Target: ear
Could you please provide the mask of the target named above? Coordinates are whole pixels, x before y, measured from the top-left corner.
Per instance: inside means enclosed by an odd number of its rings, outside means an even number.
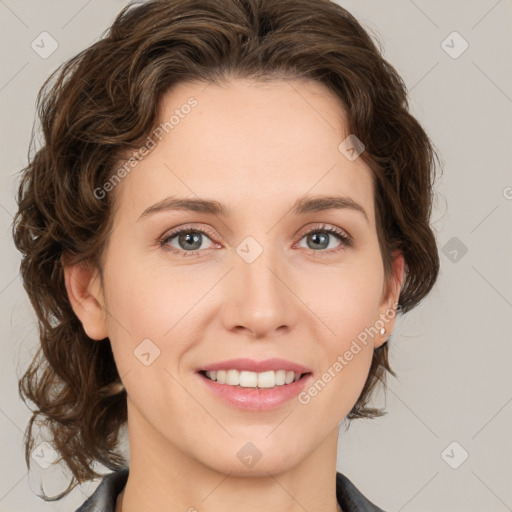
[[[81,262],[70,265],[63,264],[66,290],[72,307],[75,313],[81,322],[85,332],[91,339],[98,340],[104,340],[108,335],[106,320],[106,311],[104,305],[103,293],[98,269],[85,262]]]
[[[379,317],[384,324],[385,333],[381,335],[379,331],[375,338],[374,348],[378,348],[387,341],[395,325],[398,302],[401,290],[405,277],[405,261],[402,252],[396,249],[393,253],[392,273],[384,287],[383,295],[379,311]],[[380,332],[380,324],[379,325]]]

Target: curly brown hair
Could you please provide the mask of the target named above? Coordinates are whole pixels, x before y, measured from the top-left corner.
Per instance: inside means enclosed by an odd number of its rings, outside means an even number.
[[[46,80],[38,94],[37,105],[44,141],[21,173],[13,231],[14,244],[22,254],[21,271],[24,286],[37,315],[41,346],[19,382],[20,397],[35,404],[25,435],[25,459],[30,469],[30,454],[34,446],[33,426],[36,419],[53,434],[52,443],[74,475],[66,491],[49,500],[62,498],[78,484],[100,476],[92,467],[96,461],[115,471],[128,464],[119,451],[119,432],[127,420],[126,398],[109,343],[93,341],[87,335],[72,308],[65,287],[63,263],[86,262],[98,268],[111,230],[114,192],[100,198],[94,191],[108,181],[120,159],[143,143],[157,122],[161,97],[174,85],[186,81],[220,82],[230,77],[261,79],[304,78],[326,86],[340,101],[347,113],[350,132],[366,144],[361,157],[373,171],[377,229],[386,278],[392,276],[392,253],[400,249],[406,262],[406,274],[398,302],[403,314],[414,307],[431,291],[439,272],[439,258],[430,220],[438,155],[420,123],[409,113],[406,85],[353,15],[330,0],[151,0],[126,5],[100,40],[65,63]],[[388,344],[375,351],[367,381],[347,420],[384,415],[382,410],[366,407],[376,383],[384,381],[386,370],[395,375],[388,364]]]

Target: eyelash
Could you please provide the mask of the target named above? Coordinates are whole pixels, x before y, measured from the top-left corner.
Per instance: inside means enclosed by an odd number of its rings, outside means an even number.
[[[327,233],[335,236],[342,244],[337,249],[313,251],[315,253],[319,252],[322,255],[330,255],[346,248],[349,248],[353,246],[353,240],[351,236],[342,229],[322,224],[314,227],[302,234],[299,241],[303,238],[311,233]],[[168,242],[182,233],[194,234],[192,233],[201,233],[209,237],[214,242],[212,233],[205,229],[201,228],[183,227],[171,232],[158,241],[159,246],[173,253],[186,257],[194,257],[205,250],[185,251],[177,249],[166,245]]]

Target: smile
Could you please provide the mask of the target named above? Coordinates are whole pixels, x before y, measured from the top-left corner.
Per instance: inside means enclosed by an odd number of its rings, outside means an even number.
[[[234,386],[238,386],[246,388],[273,388],[277,386],[287,385],[300,379],[303,374],[292,371],[280,370],[274,371],[272,370],[263,372],[241,371],[234,369],[225,370],[209,371],[205,372],[205,376],[211,380],[223,384]]]
[[[312,378],[312,373],[296,374],[292,371],[279,370],[258,373],[247,371],[240,371],[234,370],[201,371],[197,373],[201,380],[206,386],[208,391],[214,397],[227,405],[240,409],[255,411],[266,411],[275,409],[290,401],[298,395]]]

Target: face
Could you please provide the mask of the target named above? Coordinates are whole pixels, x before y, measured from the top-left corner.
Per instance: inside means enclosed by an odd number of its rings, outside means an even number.
[[[388,334],[371,336],[381,327],[382,319],[398,299],[398,288],[386,281],[376,231],[372,174],[360,157],[350,161],[338,146],[348,136],[343,109],[323,86],[304,81],[260,83],[234,79],[226,85],[181,84],[166,95],[160,109],[163,122],[179,110],[179,120],[113,190],[116,198],[114,225],[103,260],[103,284],[88,287],[102,308],[84,307],[72,302],[89,336],[98,339],[109,336],[120,376],[128,394],[129,428],[143,433],[154,446],[179,447],[181,453],[214,470],[242,474],[248,471],[237,454],[242,447],[262,455],[251,474],[282,471],[313,453],[353,407],[367,378],[374,348],[387,339],[394,323],[391,317],[383,323]],[[305,368],[308,374],[297,382],[259,391],[208,382],[199,369],[234,358],[246,358],[257,362],[278,357]],[[169,199],[209,200],[222,204],[225,211],[190,210],[164,207]],[[306,202],[323,196],[345,198],[327,209]],[[395,273],[401,274],[403,260],[395,258]],[[283,398],[286,386],[296,386],[288,398]],[[183,108],[192,96],[196,101],[193,108]],[[214,389],[231,387],[227,397]],[[260,402],[257,395],[277,402]],[[69,291],[72,274],[66,276]]]

